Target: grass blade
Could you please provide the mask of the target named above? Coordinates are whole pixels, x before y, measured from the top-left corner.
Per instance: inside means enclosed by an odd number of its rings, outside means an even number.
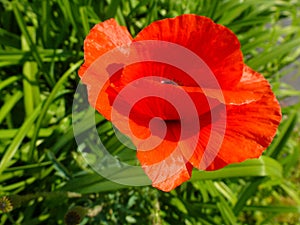
[[[273,158],[277,158],[278,154],[279,154],[283,147],[289,139],[290,136],[297,122],[298,112],[296,111],[291,111],[289,115],[289,118],[281,124],[281,130],[279,135],[268,149],[266,153],[266,155],[267,155]]]
[[[0,165],[0,174],[7,168],[10,161],[13,157],[17,151],[23,140],[26,135],[32,127],[32,126],[40,113],[41,107],[41,105],[39,105],[29,117],[28,117],[20,128],[18,132],[6,151],[4,155],[1,160]]]
[[[37,63],[40,69],[41,68],[43,67],[43,64],[40,56],[37,50],[37,48],[30,36],[30,35],[25,23],[24,18],[21,14],[19,10],[19,3],[16,1],[15,0],[12,4],[13,10],[17,21],[21,31],[25,38],[29,46],[30,46],[31,52]]]
[[[36,76],[38,72],[38,66],[36,62],[28,62],[28,61],[24,63],[23,68],[23,80],[24,100],[25,112],[26,116],[27,116],[31,115],[34,110],[35,106],[39,104],[40,100],[40,93]],[[28,44],[24,35],[21,36],[22,46],[22,50],[26,51],[30,51],[30,47]],[[30,26],[31,27],[27,27],[28,32],[32,40],[35,40],[35,28]]]
[[[282,167],[280,163],[273,159],[268,157],[262,156],[261,158],[248,160],[242,163],[230,165],[222,169],[214,171],[194,171],[192,177],[190,181],[202,180],[213,179],[220,179],[236,177],[262,177],[269,176],[281,178],[282,174]]]
[[[0,124],[1,124],[3,120],[6,116],[19,100],[23,97],[23,93],[20,91],[17,92],[12,96],[8,98],[7,99],[4,105],[1,107],[0,112]]]
[[[74,71],[82,64],[82,60],[79,61],[71,66],[62,76],[58,82],[56,84],[52,90],[49,96],[43,105],[43,107],[40,113],[38,120],[37,119],[35,130],[32,138],[31,141],[29,153],[29,156],[32,160],[33,154],[33,150],[34,152],[36,142],[42,122],[47,111],[49,107],[55,98],[59,90],[62,86],[63,84]]]

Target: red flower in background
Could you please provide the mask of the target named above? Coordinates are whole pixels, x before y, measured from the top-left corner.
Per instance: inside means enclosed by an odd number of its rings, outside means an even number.
[[[133,39],[126,28],[118,25],[114,19],[107,20],[94,26],[84,42],[84,52],[85,62],[79,70],[79,74],[89,91],[89,100],[92,106],[126,135],[130,136],[137,149],[137,156],[145,172],[152,181],[153,186],[165,191],[170,191],[190,178],[193,167],[200,169],[211,170],[219,169],[229,164],[243,161],[247,159],[259,157],[272,141],[281,118],[280,107],[266,79],[261,75],[244,64],[239,42],[236,36],[224,26],[216,24],[210,19],[202,16],[190,15],[183,15],[170,19],[166,19],[154,22],[144,29]],[[147,61],[127,65],[108,79],[100,90],[96,80],[101,78],[102,74],[91,74],[88,70],[99,57],[118,47],[146,40],[157,40],[177,44],[193,52],[204,61],[215,77],[221,90],[222,98],[218,96],[216,88],[208,83],[200,87],[197,82],[186,73],[175,66],[167,65],[160,62]],[[190,116],[188,107],[185,118],[180,117],[176,107],[169,102],[167,98],[181,99],[179,89],[185,91],[192,102],[197,113]],[[132,100],[143,93],[150,93],[148,97],[136,102],[129,111],[131,115],[127,116],[119,110],[117,120],[112,118],[115,100],[119,98],[125,108]],[[127,86],[140,79],[146,77],[151,78],[134,86],[131,97],[122,96],[122,92]],[[182,137],[183,121],[188,124],[199,123],[201,127],[197,130],[189,129],[184,133],[189,137]],[[214,149],[207,149],[211,135],[216,139],[220,136],[222,143]],[[216,151],[216,154],[211,161],[205,161],[205,151]],[[143,142],[151,135],[155,137],[151,141],[160,143],[150,148],[149,142]],[[157,120],[154,131],[148,123],[157,116],[163,120]],[[225,130],[214,130],[212,126],[218,127],[223,122]],[[151,96],[152,91],[160,93],[160,97]],[[208,75],[199,71],[198,76],[204,78]],[[212,120],[212,114],[217,115],[217,120]],[[123,122],[127,119],[130,130]],[[182,100],[183,109],[185,107],[186,101]],[[225,113],[221,112],[220,107],[225,108]]]

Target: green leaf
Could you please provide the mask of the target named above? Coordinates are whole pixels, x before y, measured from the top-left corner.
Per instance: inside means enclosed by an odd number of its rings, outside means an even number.
[[[87,8],[85,7],[80,7],[79,10],[80,14],[83,27],[85,35],[87,35],[88,34],[90,29],[88,19],[88,15]]]
[[[1,160],[0,165],[0,175],[8,166],[10,161],[13,157],[17,151],[23,140],[26,135],[33,125],[35,121],[40,113],[41,109],[41,105],[39,105],[29,117],[28,117],[20,128],[18,132],[6,151],[4,155]]]
[[[282,167],[280,163],[273,159],[265,156],[263,156],[258,159],[251,159],[241,163],[237,164],[232,164],[222,169],[214,171],[200,171],[194,170],[190,181],[202,180],[215,179],[220,179],[238,177],[263,177],[267,176],[274,177],[282,177]]]
[[[0,82],[0,91],[6,87],[12,84],[18,80],[19,80],[19,77],[17,76],[12,76],[10,77],[5,80]]]
[[[297,113],[299,112],[292,110],[291,110],[289,114],[289,115],[288,119],[283,122],[280,127],[280,134],[275,139],[271,145],[268,149],[266,153],[266,155],[267,155],[273,158],[277,158],[277,157],[284,146],[289,139],[290,136],[297,122],[297,117],[298,117]]]
[[[2,28],[0,28],[0,42],[2,45],[9,46],[16,48],[20,48],[20,38],[19,36],[12,33]]]
[[[208,180],[204,182],[207,186],[208,190],[214,198],[217,198],[217,206],[220,212],[225,223],[226,224],[230,225],[232,224],[236,224],[236,221],[237,219],[230,206],[220,193],[216,188],[213,182],[209,180]]]
[[[45,115],[48,109],[55,98],[59,90],[62,86],[63,84],[68,78],[82,63],[82,61],[80,60],[69,68],[62,76],[58,82],[56,84],[52,90],[49,96],[43,105],[38,119],[36,125],[35,130],[33,136],[31,140],[31,144],[30,148],[29,155],[32,159],[33,156],[33,152],[35,148],[36,141],[39,133],[40,128],[41,130],[41,125]]]
[[[36,62],[25,62],[23,66],[23,81],[24,99],[24,103],[26,116],[27,116],[31,115],[36,105],[38,105],[40,101],[40,93],[38,85],[37,75],[38,71],[38,66]],[[30,47],[27,42],[25,37],[22,34],[21,38],[22,44],[22,50],[26,51],[30,51]],[[27,27],[27,29],[31,39],[34,40],[36,39],[35,34],[35,28],[30,26],[31,27]]]
[[[267,213],[276,213],[280,214],[285,213],[300,213],[300,206],[277,206],[271,205],[273,206],[247,206],[243,209],[246,211],[259,211]]]
[[[257,178],[256,180],[249,182],[248,183],[242,190],[239,195],[239,196],[238,200],[233,209],[234,214],[237,215],[242,211],[246,204],[247,200],[253,196],[254,196],[257,191],[258,186],[263,182],[267,180],[267,178]]]
[[[114,18],[116,14],[118,8],[119,8],[121,1],[122,0],[111,0],[111,3],[110,3],[106,12],[105,19]]]
[[[296,48],[300,46],[300,39],[295,39],[290,41],[282,43],[281,44],[277,46],[273,46],[269,51],[265,51],[257,55],[253,58],[249,60],[248,60],[247,64],[251,67],[255,69],[257,69],[268,64],[268,63],[273,61],[275,59],[280,59],[285,55],[292,51]]]
[[[9,97],[8,99],[7,97],[5,104],[1,107],[0,112],[0,125],[1,123],[6,116],[19,100],[23,97],[23,93],[20,91],[19,91],[14,94],[14,95]]]
[[[40,56],[37,50],[37,48],[32,39],[25,23],[24,18],[19,10],[19,4],[17,1],[13,1],[12,4],[13,9],[16,19],[21,30],[26,40],[28,45],[30,46],[31,52],[37,63],[40,68],[42,68],[43,64]]]

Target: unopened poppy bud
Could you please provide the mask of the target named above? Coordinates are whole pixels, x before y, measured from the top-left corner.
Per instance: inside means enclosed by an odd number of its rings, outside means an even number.
[[[80,206],[76,206],[72,208],[65,214],[64,220],[66,225],[76,225],[80,223],[86,215],[88,211],[86,208]]]
[[[0,211],[4,212],[5,213],[9,212],[16,208],[20,207],[22,202],[22,197],[17,195],[14,195],[10,196],[4,196],[0,198]]]

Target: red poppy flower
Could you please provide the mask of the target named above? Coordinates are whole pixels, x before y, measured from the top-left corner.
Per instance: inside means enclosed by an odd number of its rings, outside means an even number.
[[[144,29],[133,39],[126,28],[118,25],[114,19],[107,20],[94,26],[84,41],[84,53],[85,61],[79,71],[80,78],[88,87],[90,104],[107,119],[111,121],[119,130],[130,137],[137,149],[137,157],[145,172],[152,181],[152,185],[164,191],[170,191],[190,178],[193,167],[205,170],[216,170],[232,163],[241,162],[247,159],[259,157],[272,141],[281,118],[280,107],[266,79],[261,75],[244,64],[239,42],[236,36],[227,28],[214,22],[210,19],[202,16],[192,15],[183,15],[170,19],[166,19],[154,22]],[[105,76],[99,65],[90,71],[92,65],[101,63],[100,57],[119,47],[119,52],[124,55],[130,54],[128,49],[122,50],[122,46],[130,46],[136,43],[142,43],[138,48],[143,50],[143,42],[150,41],[160,41],[162,54],[166,45],[170,45],[175,48],[179,46],[189,51],[202,60],[207,67],[197,67],[192,60],[188,61],[183,57],[180,63],[189,67],[189,72],[183,70],[172,63],[152,60],[136,60],[131,64],[121,65],[117,57],[114,63],[104,69],[114,71],[112,76]],[[181,55],[167,48],[171,59]],[[137,55],[148,54],[149,47],[143,51],[139,51]],[[217,86],[208,78],[212,73]],[[197,75],[191,77],[190,72]],[[204,69],[209,68],[210,72]],[[157,46],[152,47],[157,50]]]

